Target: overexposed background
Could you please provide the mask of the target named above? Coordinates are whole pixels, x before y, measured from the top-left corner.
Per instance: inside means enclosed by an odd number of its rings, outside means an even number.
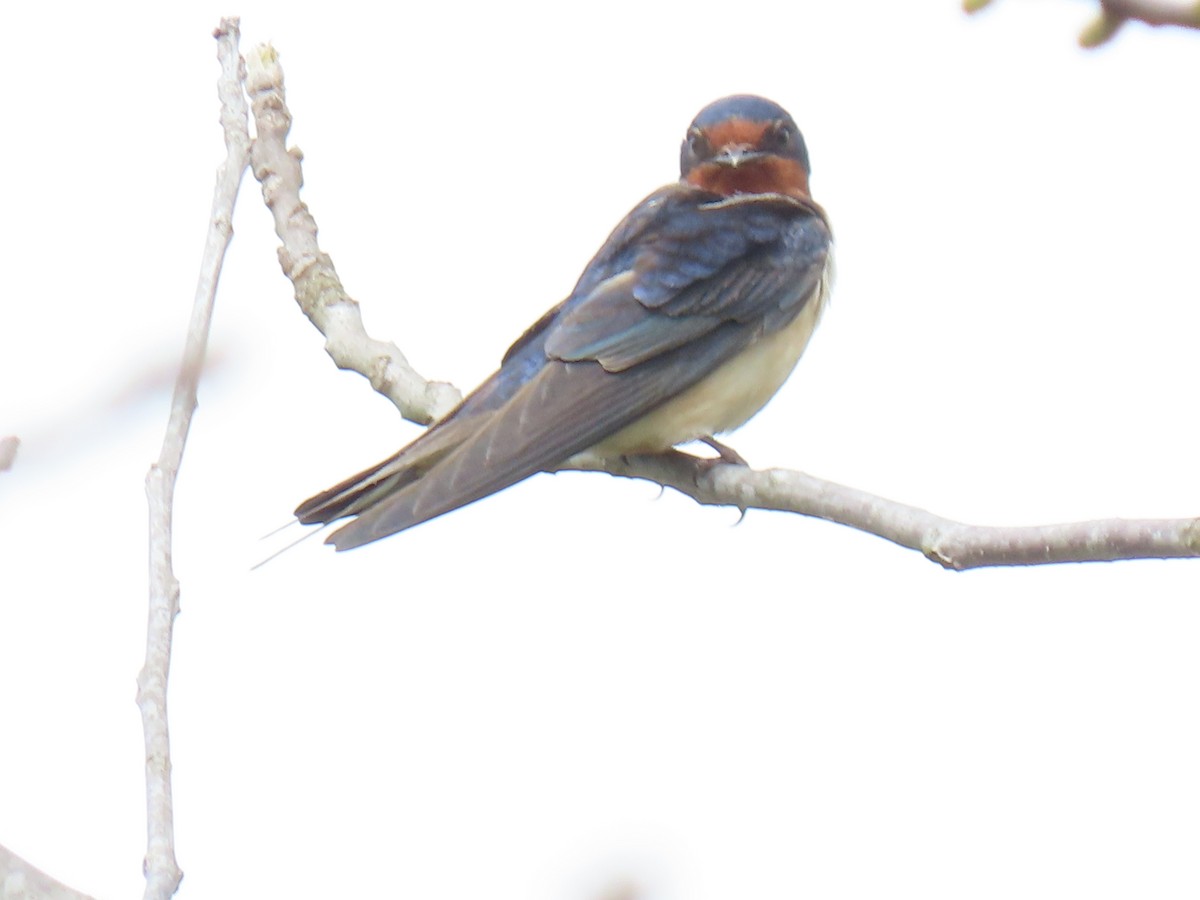
[[[815,194],[835,223],[840,271],[833,306],[791,382],[731,443],[754,465],[797,468],[973,522],[1028,524],[1089,518],[1197,515],[1196,342],[1200,327],[1200,123],[1194,99],[1200,35],[1129,27],[1097,53],[1075,47],[1093,3],[1006,1],[972,19],[951,3],[865,3],[329,4],[244,0],[239,5],[25,4],[6,11],[3,244],[5,313],[0,330],[0,432],[23,438],[16,467],[0,479],[0,842],[67,883],[106,899],[139,895],[144,835],[142,739],[134,695],[146,625],[144,472],[158,452],[222,148],[212,30],[222,13],[242,15],[244,52],[265,39],[280,49],[320,237],[375,335],[397,341],[421,373],[469,388],[492,371],[509,342],[564,294],[620,216],[676,172],[679,139],[696,110],[722,94],[757,91],[787,106],[807,135]],[[247,175],[217,304],[211,359],[179,486],[175,560],[183,591],[170,690],[181,897],[359,896],[592,900],[624,883],[653,900],[747,897],[1196,897],[1200,835],[1200,562],[1141,562],[954,574],[871,536],[794,515],[707,509],[651,485],[592,474],[545,475],[399,537],[341,556],[311,540],[255,573],[248,568],[279,544],[259,542],[303,498],[389,453],[418,433],[359,377],[334,370],[277,267],[271,221]]]

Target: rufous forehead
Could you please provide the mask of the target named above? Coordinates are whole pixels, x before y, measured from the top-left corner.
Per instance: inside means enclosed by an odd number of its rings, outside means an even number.
[[[732,144],[742,144],[752,146],[758,146],[765,132],[774,123],[751,120],[735,117],[714,124],[702,130],[710,145],[717,148]]]

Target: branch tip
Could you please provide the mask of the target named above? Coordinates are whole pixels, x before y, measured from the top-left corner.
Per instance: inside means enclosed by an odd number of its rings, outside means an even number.
[[[1094,49],[1106,43],[1113,38],[1125,22],[1125,17],[1113,15],[1107,12],[1103,12],[1084,28],[1079,37],[1079,45],[1086,49]]]

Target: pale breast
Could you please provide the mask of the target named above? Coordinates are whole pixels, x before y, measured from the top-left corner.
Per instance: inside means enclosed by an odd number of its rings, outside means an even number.
[[[816,291],[789,326],[756,342],[687,390],[642,418],[594,446],[589,452],[602,456],[656,452],[705,436],[713,436],[737,428],[761,410],[787,379],[801,356],[822,313],[828,297],[830,269],[829,265]]]

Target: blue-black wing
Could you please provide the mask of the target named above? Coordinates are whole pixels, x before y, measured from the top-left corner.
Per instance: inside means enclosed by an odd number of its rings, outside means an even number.
[[[296,512],[301,522],[327,522],[350,514],[358,517],[331,535],[330,542],[343,550],[384,537],[482,498],[595,445],[688,388],[761,337],[786,326],[817,293],[832,241],[824,215],[815,204],[778,195],[739,195],[726,199],[681,184],[653,193],[627,217],[588,266],[570,297],[544,316],[511,347],[500,368],[447,418],[392,458],[305,502]]]

